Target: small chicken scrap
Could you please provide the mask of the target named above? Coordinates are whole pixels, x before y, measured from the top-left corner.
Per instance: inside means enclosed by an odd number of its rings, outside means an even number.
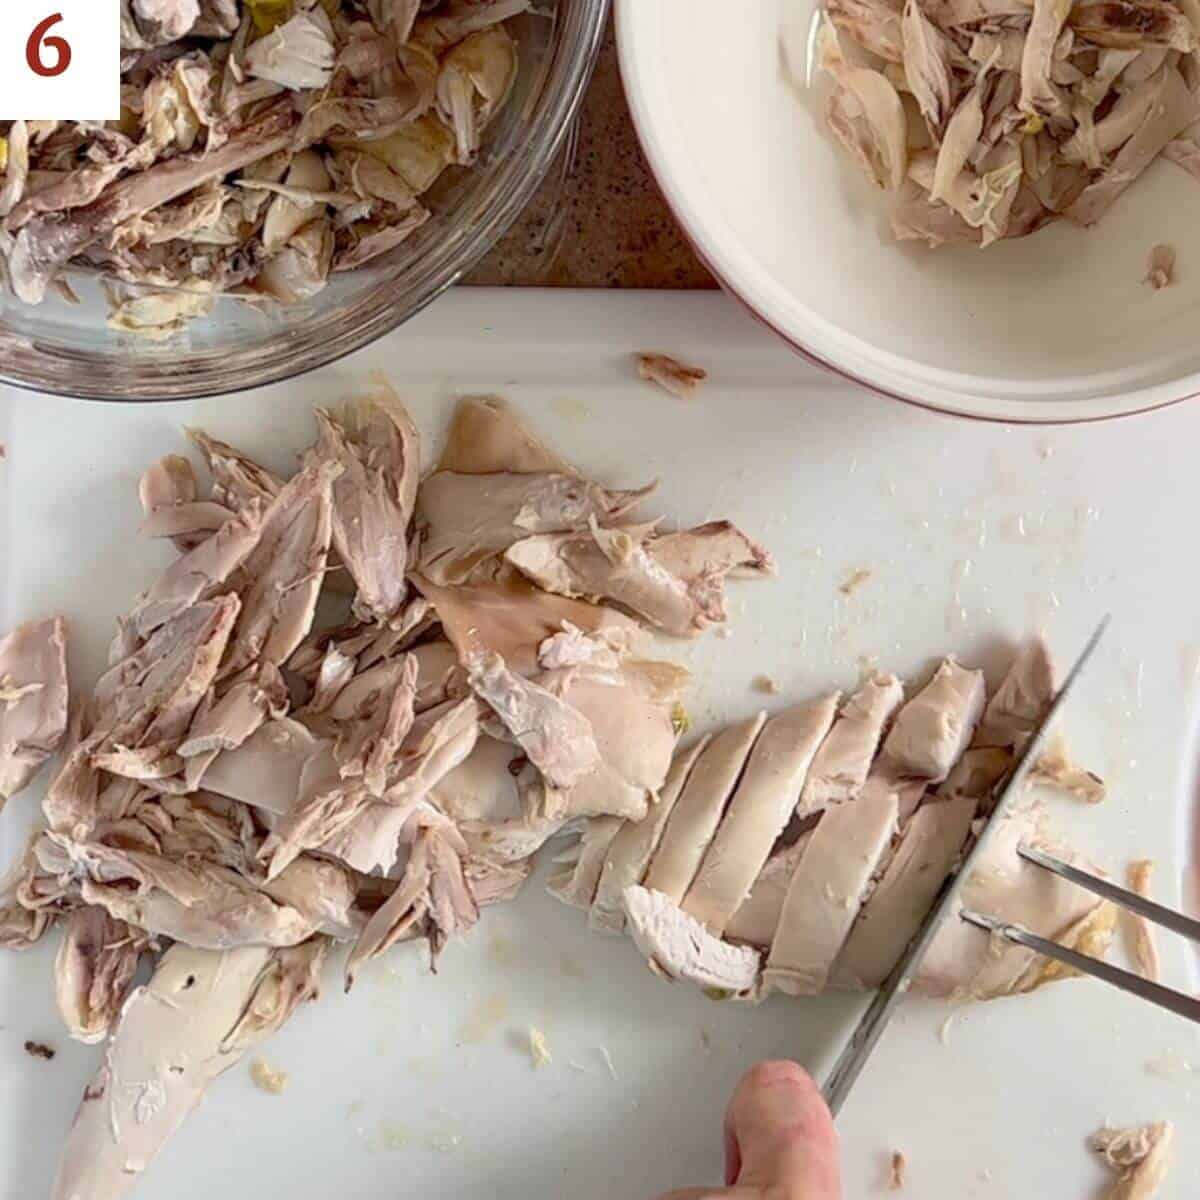
[[[569,902],[590,904],[616,833],[656,813],[679,781],[671,772],[687,671],[647,655],[645,627],[691,636],[724,619],[726,577],[768,575],[771,556],[727,520],[677,532],[627,516],[651,490],[617,491],[588,480],[542,443],[503,400],[475,397],[460,402],[441,464],[423,480],[419,431],[396,396],[381,382],[367,398],[316,415],[316,438],[291,478],[281,478],[221,440],[190,430],[212,482],[206,492],[188,458],[168,456],[148,469],[139,486],[144,531],[174,557],[119,621],[107,668],[68,726],[64,626],[57,620],[26,625],[0,643],[0,778],[11,795],[64,740],[62,759],[43,800],[44,824],[0,887],[0,946],[21,951],[61,925],[54,994],[71,1037],[105,1046],[103,1063],[85,1092],[61,1164],[54,1200],[125,1194],[215,1079],[318,994],[320,967],[333,943],[348,945],[344,984],[399,941],[426,940],[434,959],[448,940],[468,933],[484,908],[516,896],[549,838],[575,836],[550,889]],[[832,704],[776,727],[781,760],[763,758],[763,787],[809,758]],[[728,879],[713,856],[709,908],[746,881]],[[638,846],[630,845],[629,883],[640,879]],[[149,984],[134,987],[145,961],[155,964]],[[549,545],[560,568],[531,551]],[[735,842],[763,840],[750,824]]]
[[[896,677],[875,675],[842,704],[834,694],[730,726],[677,753],[654,810],[643,819],[588,824],[567,901],[590,910],[589,924],[605,932],[627,931],[657,973],[727,996],[756,1001],[773,992],[801,995],[876,988],[886,979],[990,812],[993,796],[1055,692],[1054,672],[1047,647],[1037,638],[1021,649],[1003,681],[988,701],[983,675],[948,658],[908,701]],[[1023,843],[1046,847],[1072,862],[1080,859],[1052,839],[1037,800],[1029,797],[1007,815],[983,863],[968,877],[963,905],[999,914],[1094,955],[1106,952],[1115,928],[1116,910],[1090,893],[1027,865],[1017,852]],[[964,922],[943,928],[927,955],[915,986],[931,996],[984,999],[1033,989],[1062,975],[1017,946],[998,945]]]
[[[1164,1183],[1170,1163],[1170,1153],[1174,1130],[1170,1122],[1160,1122],[1146,1126],[1118,1129],[1105,1126],[1091,1137],[1090,1146],[1119,1177],[1108,1194],[1108,1200],[1153,1200]]]
[[[1095,224],[1160,154],[1200,177],[1200,150],[1193,125],[1200,120],[1200,15],[1166,0],[1064,4],[1056,0],[903,0],[829,0],[820,36],[819,62],[833,83],[825,105],[828,127],[849,156],[875,184],[893,194],[891,224],[897,240],[923,240],[931,249],[946,244],[990,245],[1000,239],[1022,237],[1063,216],[1085,227]]]
[[[363,266],[405,242],[431,216],[421,199],[447,167],[475,163],[485,130],[505,105],[519,70],[518,46],[507,22],[532,7],[524,0],[121,0],[122,117],[110,122],[0,121],[0,273],[20,300],[37,305],[69,266],[101,275],[112,304],[111,327],[136,336],[164,340],[211,311],[222,293],[252,303],[298,304],[323,290],[330,275]]]

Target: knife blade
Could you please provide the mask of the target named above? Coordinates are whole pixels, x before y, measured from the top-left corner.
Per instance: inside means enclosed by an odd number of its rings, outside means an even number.
[[[823,1092],[831,1111],[837,1115],[888,1025],[903,995],[908,990],[926,952],[944,923],[955,909],[966,881],[987,850],[1000,820],[1016,800],[1045,742],[1052,724],[1100,642],[1111,620],[1107,614],[1099,623],[1019,755],[1000,794],[987,824],[957,870],[949,876],[925,920],[861,1019],[826,1079]]]

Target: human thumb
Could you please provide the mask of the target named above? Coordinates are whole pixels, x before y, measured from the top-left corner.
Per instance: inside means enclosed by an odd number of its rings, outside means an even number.
[[[796,1063],[785,1061],[770,1061],[757,1064],[741,1080],[730,1103],[726,1121],[726,1183],[767,1190],[782,1200],[840,1200],[841,1192],[838,1136],[829,1109],[811,1077]]]

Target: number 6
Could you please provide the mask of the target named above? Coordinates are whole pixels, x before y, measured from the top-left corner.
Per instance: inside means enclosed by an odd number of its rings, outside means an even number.
[[[55,36],[46,37],[49,29],[63,20],[62,13],[55,13],[40,22],[32,32],[26,46],[26,56],[29,67],[36,74],[42,77],[53,77],[61,75],[69,68],[72,58],[71,46],[63,38]],[[42,60],[42,45],[53,49],[58,57],[52,66]]]

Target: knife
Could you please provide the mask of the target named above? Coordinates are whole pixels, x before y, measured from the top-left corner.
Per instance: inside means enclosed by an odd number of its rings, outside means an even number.
[[[1015,802],[1044,744],[1054,720],[1100,642],[1110,620],[1106,615],[1094,631],[1044,715],[1023,748],[1001,792],[987,824],[957,870],[949,876],[924,922],[859,1022],[824,1084],[823,1093],[832,1113],[837,1114],[889,1023],[902,997],[908,990],[925,954],[942,926],[957,906],[965,883],[986,852],[1002,818]]]

